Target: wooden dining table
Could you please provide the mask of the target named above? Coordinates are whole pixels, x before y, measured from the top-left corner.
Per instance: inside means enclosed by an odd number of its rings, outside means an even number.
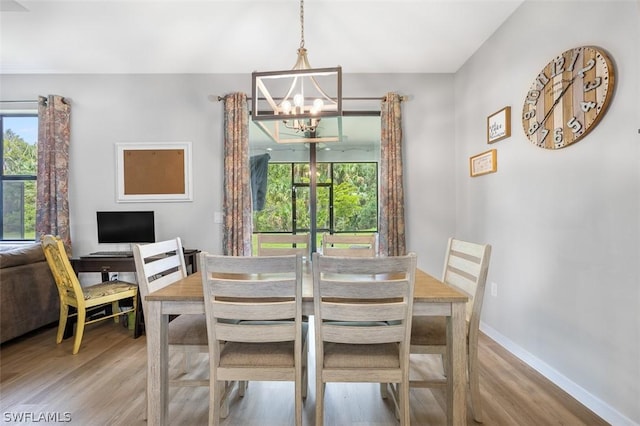
[[[196,273],[147,295],[147,310],[145,314],[147,347],[147,421],[148,425],[167,425],[169,421],[168,409],[169,405],[168,352],[168,330],[169,316],[187,314],[204,314],[204,299],[201,273]],[[447,358],[449,375],[447,382],[447,424],[452,425],[466,425],[466,322],[465,307],[468,300],[467,296],[421,270],[417,269],[416,274],[413,311],[413,315],[436,316],[447,316],[447,333],[448,347]],[[310,271],[306,271],[303,278],[303,301],[302,314],[310,316],[314,314],[313,291],[313,279]]]

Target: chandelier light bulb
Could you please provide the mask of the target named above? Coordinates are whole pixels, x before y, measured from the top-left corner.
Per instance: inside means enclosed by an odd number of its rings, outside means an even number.
[[[313,105],[313,106],[310,111],[313,114],[317,114],[317,113],[322,111],[324,104],[323,100],[318,98],[314,100]]]
[[[304,104],[304,98],[302,94],[296,94],[294,97],[294,105],[297,107],[302,107]]]
[[[290,102],[291,101],[286,100],[281,103],[281,109],[284,114],[290,114],[291,112],[292,106]]]

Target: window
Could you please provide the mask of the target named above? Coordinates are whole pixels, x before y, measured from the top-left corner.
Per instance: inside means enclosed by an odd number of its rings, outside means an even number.
[[[25,240],[35,241],[36,191],[38,114],[9,114],[1,113],[0,118],[0,126],[3,137],[3,148],[0,155],[2,160],[2,169],[0,190],[2,225],[0,229],[0,240],[20,241]]]
[[[316,228],[318,233],[326,232],[337,233],[377,232],[378,206],[378,164],[374,162],[318,162],[317,167],[317,209]],[[298,233],[310,231],[309,197],[309,163],[269,163],[266,198],[263,210],[254,212],[254,232],[275,232]]]

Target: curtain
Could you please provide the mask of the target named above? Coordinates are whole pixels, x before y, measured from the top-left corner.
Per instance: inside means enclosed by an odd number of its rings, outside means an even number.
[[[242,93],[235,93],[225,96],[224,101],[224,192],[223,209],[224,219],[223,242],[223,254],[237,256],[251,256],[252,220],[252,211],[248,132],[248,115],[247,96]]]
[[[381,255],[396,256],[406,255],[404,205],[402,145],[401,112],[401,97],[394,93],[388,93],[382,102],[381,109],[381,168],[379,230],[379,251]]]
[[[70,128],[70,105],[63,97],[56,95],[50,95],[46,97],[39,97],[38,108],[38,148],[36,218],[36,242],[45,234],[52,234],[60,237],[68,250],[71,250],[71,242],[69,218],[68,189]]]

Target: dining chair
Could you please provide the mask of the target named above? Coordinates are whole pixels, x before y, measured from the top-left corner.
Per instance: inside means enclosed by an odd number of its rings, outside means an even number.
[[[309,257],[310,241],[310,234],[257,234],[257,255],[260,256],[286,255],[299,254],[305,257]]]
[[[210,363],[210,381],[209,424],[217,425],[220,417],[219,409],[224,400],[228,400],[231,389],[226,383],[253,381],[294,381],[295,425],[302,425],[302,403],[307,393],[307,327],[302,320],[302,255],[272,256],[228,256],[212,255],[202,252],[200,260],[209,345]]]
[[[323,426],[325,386],[329,382],[355,382],[388,383],[401,425],[409,424],[410,417],[409,402],[409,348],[416,264],[416,254],[375,258],[334,257],[313,253],[313,270],[316,362],[316,425]]]
[[[467,372],[473,417],[477,422],[482,422],[482,411],[480,397],[478,365],[478,343],[479,325],[491,252],[491,246],[487,244],[480,244],[449,238],[442,278],[443,282],[454,287],[468,296],[469,300],[466,307],[466,327],[467,339],[466,343],[467,357]],[[414,316],[411,333],[411,354],[441,354],[445,376],[451,371],[450,362],[446,357],[447,349],[447,329],[445,317]],[[436,387],[446,385],[446,378],[442,380],[422,378],[410,381],[411,387]]]
[[[329,256],[360,257],[373,257],[377,255],[377,234],[357,235],[335,234],[324,233],[322,237],[322,254]]]
[[[65,247],[61,239],[52,235],[44,235],[40,241],[49,267],[54,278],[60,296],[60,312],[56,343],[60,344],[62,342],[67,320],[70,316],[76,316],[77,320],[72,354],[78,354],[86,325],[107,319],[112,318],[117,322],[120,316],[132,313],[135,320],[138,292],[138,288],[135,284],[119,281],[109,281],[98,284],[82,287],[68,257]],[[105,314],[95,318],[87,317],[87,312],[95,312],[104,307]],[[120,302],[130,299],[132,304],[131,308],[120,308]],[[69,307],[76,308],[76,313],[69,315]]]
[[[143,315],[146,315],[147,306],[146,296],[171,284],[187,276],[187,272],[181,240],[178,236],[177,238],[148,244],[133,244],[133,252],[137,279],[142,302]],[[189,368],[190,356],[199,353],[208,353],[208,347],[205,315],[201,314],[188,315],[184,314],[173,318],[168,324],[168,347],[171,352],[183,352],[185,359],[185,373]],[[172,386],[209,386],[209,379],[193,379],[176,378],[169,381]],[[146,320],[144,324],[150,324]]]

